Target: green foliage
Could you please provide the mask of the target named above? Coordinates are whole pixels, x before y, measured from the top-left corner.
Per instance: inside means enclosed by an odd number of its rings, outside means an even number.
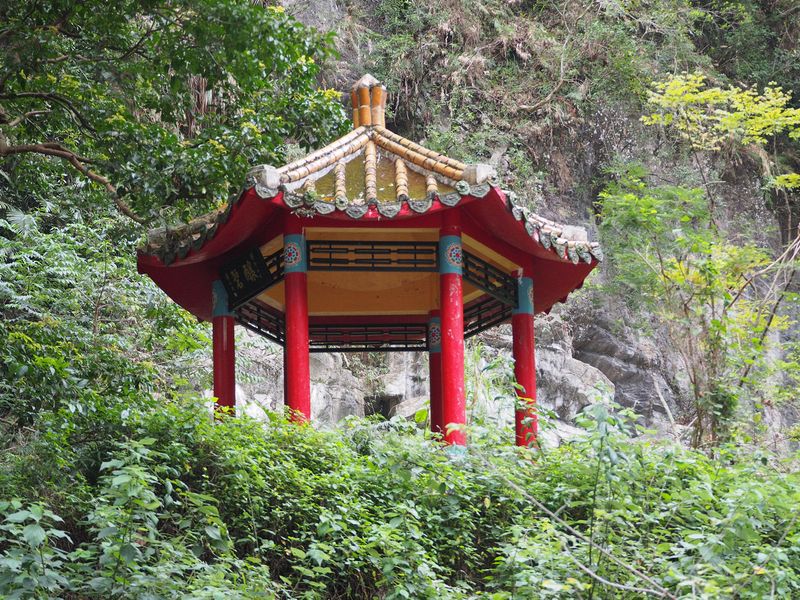
[[[714,226],[704,190],[672,186],[651,187],[644,181],[645,172],[635,165],[622,170],[599,196],[602,203],[601,228],[616,283],[625,297],[644,301],[643,305],[660,318],[681,358],[694,395],[695,445],[727,436],[744,380],[743,365],[764,353],[764,338],[761,334],[769,325],[780,328],[786,321],[767,317],[759,298],[746,292],[756,278],[770,272],[774,267],[767,251],[752,244],[736,245],[727,240]]]
[[[0,561],[0,593],[9,600],[32,597],[44,597],[71,588],[68,580],[61,574],[65,566],[66,552],[57,545],[59,541],[72,542],[68,534],[57,528],[64,520],[38,502],[24,506],[18,499],[9,501],[0,501],[0,514],[5,518],[0,527],[0,539],[6,540],[8,546]]]
[[[649,104],[657,111],[641,118],[645,124],[664,126],[675,132],[691,146],[713,210],[715,201],[713,193],[697,157],[697,151],[726,152],[735,155],[746,151],[761,163],[765,191],[775,196],[775,205],[784,204],[788,209],[785,242],[795,237],[792,212],[796,212],[796,199],[792,199],[791,192],[800,186],[800,176],[797,172],[796,154],[800,137],[800,108],[792,107],[792,94],[771,81],[760,93],[756,88],[708,86],[707,77],[700,73],[671,75],[667,80],[655,83],[649,95]],[[771,155],[763,148],[771,144]]]
[[[194,319],[161,295],[147,279],[132,276],[136,251],[128,228],[104,210],[90,212],[90,223],[71,211],[69,203],[31,212],[26,228],[2,219],[0,239],[0,299],[4,317],[0,327],[0,413],[23,423],[31,423],[39,412],[64,407],[76,413],[104,412],[112,402],[122,402],[166,386],[183,385],[194,352],[208,345],[207,333]]]
[[[0,102],[2,185],[17,205],[48,200],[54,183],[79,173],[102,186],[123,211],[147,220],[184,218],[204,212],[227,200],[230,193],[237,191],[249,166],[280,161],[282,145],[289,136],[308,147],[317,145],[338,132],[344,120],[338,93],[317,88],[318,65],[330,56],[330,40],[296,22],[279,7],[268,7],[244,0],[183,0],[179,2],[71,2],[55,0],[42,3],[13,0],[0,7]]]
[[[775,177],[773,184],[776,188],[781,188],[787,190],[791,190],[800,188],[800,174],[796,173],[788,173],[790,174],[785,174]]]
[[[579,418],[588,434],[560,448],[536,454],[474,433],[469,452],[452,456],[412,424],[397,419],[385,424],[353,420],[336,432],[320,432],[273,416],[267,425],[236,417],[213,422],[204,408],[191,401],[171,401],[153,410],[131,404],[132,416],[110,432],[95,419],[81,419],[63,409],[51,416],[50,429],[69,431],[62,438],[31,442],[23,451],[38,464],[5,459],[0,474],[0,496],[19,499],[0,504],[0,593],[45,598],[70,593],[84,598],[201,597],[363,598],[576,597],[600,586],[608,597],[638,597],[636,590],[662,588],[677,596],[761,598],[773,588],[777,598],[800,593],[797,505],[800,487],[796,474],[782,474],[769,455],[727,447],[720,461],[665,443],[631,441],[632,415],[596,404]],[[42,475],[36,480],[17,476],[20,470],[35,468]],[[89,445],[96,448],[91,464],[79,460]],[[47,468],[57,453],[62,469]],[[53,489],[72,489],[72,494],[51,495]],[[608,588],[601,579],[624,587]]]
[[[693,0],[692,5],[693,28],[699,49],[710,56],[717,68],[733,80],[751,85],[765,86],[775,81],[781,82],[787,89],[800,89],[800,69],[798,65],[798,49],[797,4],[792,0],[778,0],[767,3],[756,0]]]
[[[786,133],[790,139],[800,139],[800,109],[790,107],[791,94],[772,84],[759,93],[755,89],[708,87],[704,75],[697,73],[673,76],[665,82],[656,83],[649,97],[649,103],[661,111],[642,118],[644,123],[672,126],[696,149],[719,150],[723,142],[764,145],[772,137]]]
[[[214,421],[192,392],[209,386],[197,358],[208,349],[208,331],[133,272],[137,233],[108,209],[108,197],[154,224],[172,223],[221,204],[253,163],[281,161],[287,145],[314,146],[339,133],[344,120],[337,93],[318,89],[317,75],[331,51],[330,40],[296,23],[279,8],[242,0],[161,2],[12,2],[0,7],[0,451],[0,596],[11,598],[637,598],[649,594],[712,598],[800,597],[800,531],[797,520],[800,481],[772,456],[750,447],[719,447],[712,457],[665,443],[637,440],[631,414],[597,403],[577,419],[587,434],[552,451],[520,451],[494,422],[473,424],[467,453],[450,453],[417,426],[425,420],[351,420],[334,432],[315,431],[270,414],[268,424],[235,417]],[[507,157],[507,181],[537,204],[546,186],[555,138],[584,144],[589,116],[608,105],[639,108],[653,75],[710,66],[694,46],[698,23],[714,57],[733,55],[722,68],[754,76],[761,88],[796,71],[769,15],[757,3],[611,0],[602,3],[462,2],[446,5],[394,0],[379,3],[370,18],[371,65],[393,92],[389,114],[402,129],[418,128],[440,150],[474,160]],[[742,392],[736,367],[758,362],[746,384],[768,373],[791,398],[798,359],[792,348],[769,372],[759,360],[767,321],[740,287],[767,258],[757,246],[730,244],[717,230],[706,190],[647,185],[645,172],[626,168],[604,191],[603,228],[617,290],[659,312],[675,342],[698,342],[685,354],[696,369],[698,425],[720,441]],[[715,136],[762,143],[795,128],[789,98],[773,86],[763,93],[721,88],[702,106],[679,93],[660,115],[681,105]],[[477,345],[468,385],[472,400],[510,389],[511,367],[500,354],[485,362]],[[356,362],[366,375],[383,372],[381,358],[369,355]],[[784,190],[796,185],[792,175],[782,175],[771,184]]]

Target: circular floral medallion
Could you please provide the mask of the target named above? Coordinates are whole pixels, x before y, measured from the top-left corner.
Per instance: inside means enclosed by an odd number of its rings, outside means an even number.
[[[290,242],[285,245],[284,252],[284,262],[287,267],[291,267],[295,266],[300,263],[301,259],[301,251],[299,245],[295,242]]]
[[[461,267],[463,259],[462,254],[462,249],[460,244],[453,242],[447,247],[446,252],[446,258],[449,264],[456,267]]]
[[[429,326],[429,342],[431,347],[435,347],[441,345],[441,329],[439,323],[431,323]]]

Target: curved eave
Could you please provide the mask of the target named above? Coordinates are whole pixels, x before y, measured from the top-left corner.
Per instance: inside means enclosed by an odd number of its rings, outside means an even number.
[[[544,232],[541,227],[541,219],[511,203],[501,190],[494,188],[494,192],[486,197],[484,201],[468,205],[464,211],[470,228],[482,230],[490,236],[519,251],[523,257],[529,257],[534,285],[534,306],[537,313],[549,313],[554,303],[566,301],[569,294],[582,286],[585,279],[602,258],[599,245],[586,241],[579,241],[556,237],[556,243],[550,243],[551,231],[557,231],[548,226]]]
[[[241,253],[241,249],[262,245],[281,233],[285,215],[291,212],[307,219],[307,226],[334,224],[371,227],[384,223],[389,228],[392,222],[412,220],[426,221],[428,226],[435,226],[440,212],[460,206],[477,231],[505,244],[531,259],[534,280],[543,283],[535,286],[534,301],[537,312],[548,312],[555,302],[564,301],[570,292],[580,287],[601,256],[599,247],[595,244],[560,237],[549,223],[510,203],[501,189],[485,185],[461,187],[459,192],[409,201],[338,207],[333,202],[323,202],[281,191],[270,197],[260,197],[255,186],[244,191],[239,198],[205,225],[202,234],[181,241],[166,253],[153,248],[140,250],[137,263],[139,272],[150,276],[173,300],[200,319],[211,319],[211,287],[223,265]]]

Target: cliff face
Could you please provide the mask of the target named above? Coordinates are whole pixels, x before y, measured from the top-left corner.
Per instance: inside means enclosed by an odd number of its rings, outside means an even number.
[[[288,0],[285,8],[306,23],[335,34],[341,56],[325,70],[325,84],[343,90],[362,73],[371,72],[389,87],[388,119],[395,130],[457,157],[492,163],[508,186],[544,217],[586,226],[597,240],[595,216],[597,196],[616,165],[634,161],[645,166],[657,181],[698,186],[697,161],[659,131],[640,124],[648,85],[666,74],[699,68],[714,71],[713,57],[699,49],[688,2],[657,1],[641,6],[622,2],[568,3],[558,9],[540,3],[443,1],[426,4],[405,0],[359,3],[334,0]],[[537,364],[540,402],[567,423],[586,405],[606,396],[635,411],[665,435],[682,437],[689,420],[688,385],[676,355],[652,318],[628,313],[625,301],[603,288],[610,274],[601,268],[582,291],[537,323]],[[347,414],[409,415],[424,405],[427,394],[426,358],[417,354],[357,357],[319,357],[315,362],[314,410],[322,421],[332,422]],[[704,167],[714,176],[724,227],[733,236],[758,239],[778,249],[787,216],[768,208],[761,187],[761,166],[751,161],[725,161],[703,155]],[[499,355],[506,377],[510,371],[509,334],[501,328],[483,335],[469,368],[480,368]],[[473,388],[472,398],[499,419],[510,419],[510,405],[494,407],[490,395]],[[793,415],[775,410],[767,419],[785,424]],[[274,405],[280,395],[251,389]]]

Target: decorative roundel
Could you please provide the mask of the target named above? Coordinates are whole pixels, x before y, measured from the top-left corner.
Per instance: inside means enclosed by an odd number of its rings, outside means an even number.
[[[441,326],[437,323],[431,323],[429,326],[429,342],[431,347],[439,346],[441,343]]]
[[[449,245],[446,250],[446,261],[453,266],[457,267],[461,267],[463,260],[461,244],[453,242]]]
[[[289,267],[295,266],[301,262],[301,250],[299,246],[296,242],[290,242],[285,245],[284,252],[284,261],[286,266]]]

